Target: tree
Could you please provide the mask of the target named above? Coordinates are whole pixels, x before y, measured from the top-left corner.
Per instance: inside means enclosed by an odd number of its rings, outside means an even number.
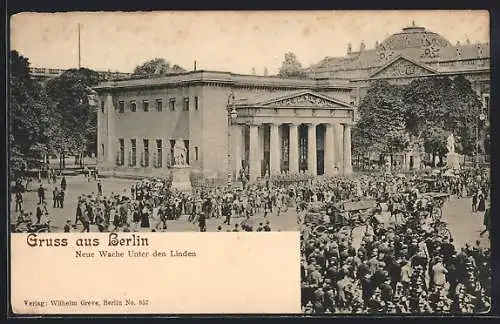
[[[9,112],[8,116],[9,120],[10,174],[11,177],[16,177],[20,175],[22,170],[26,165],[26,159],[31,157],[36,158],[40,158],[39,154],[43,152],[47,145],[49,140],[51,123],[51,113],[50,108],[46,94],[40,84],[33,80],[29,72],[29,60],[21,55],[16,51],[10,51],[9,56]]]
[[[278,76],[283,77],[288,77],[303,78],[307,77],[307,75],[303,69],[301,64],[298,60],[296,56],[293,52],[289,52],[284,55],[284,61],[283,61],[279,71]]]
[[[359,107],[360,119],[353,131],[353,147],[359,146],[366,148],[357,150],[364,151],[375,152],[392,155],[405,149],[408,144],[407,137],[405,134],[405,123],[401,97],[401,88],[391,85],[387,81],[373,82],[368,90]]]
[[[95,152],[97,145],[96,141],[97,127],[97,111],[89,102],[89,95],[91,91],[91,87],[97,85],[100,80],[98,73],[89,69],[84,68],[67,70],[62,75],[47,82],[47,92],[53,103],[53,118],[55,127],[51,129],[51,139],[49,143],[50,149],[59,153],[61,158],[61,168],[65,167],[65,158],[68,154],[81,155],[85,153],[89,154]]]
[[[403,105],[405,109],[406,123],[406,130],[415,137],[424,139],[426,151],[434,155],[439,152],[440,157],[447,153],[436,149],[436,140],[444,133],[453,133],[457,140],[457,152],[464,154],[470,154],[474,152],[475,135],[473,126],[477,124],[481,104],[470,83],[462,75],[452,79],[445,77],[438,77],[415,80],[403,90]]]
[[[156,58],[139,65],[135,68],[132,76],[137,77],[148,78],[161,76],[174,73],[179,73],[187,71],[180,66],[175,64],[176,65],[171,66],[170,63],[163,58]]]

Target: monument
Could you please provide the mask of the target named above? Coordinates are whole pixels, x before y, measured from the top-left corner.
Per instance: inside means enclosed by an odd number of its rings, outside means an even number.
[[[191,191],[190,171],[191,169],[188,164],[187,157],[187,150],[182,139],[177,139],[174,146],[173,152],[174,164],[172,167],[172,188],[181,191]]]
[[[448,149],[447,158],[447,167],[451,169],[460,169],[459,159],[459,155],[455,152],[455,139],[453,134],[450,134],[447,139],[447,151]]]

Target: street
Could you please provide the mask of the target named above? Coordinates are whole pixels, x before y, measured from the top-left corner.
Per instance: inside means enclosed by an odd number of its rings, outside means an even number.
[[[481,246],[490,247],[489,235],[485,235],[481,238],[479,234],[483,229],[483,213],[471,213],[471,198],[457,199],[452,197],[443,207],[443,219],[447,222],[457,248],[463,247],[467,241],[474,245],[476,240],[480,240]],[[43,185],[46,189],[47,204],[53,232],[62,232],[67,219],[73,224],[75,219],[76,203],[79,196],[93,193],[97,191],[97,183],[93,178],[90,182],[82,175],[80,176],[67,177],[68,188],[66,194],[64,208],[53,208],[52,193],[54,186],[60,187],[60,178],[55,186],[44,181]],[[297,217],[294,207],[278,216],[274,213],[266,218],[261,214],[257,215],[252,218],[254,230],[258,227],[259,223],[269,220],[273,231],[297,231]],[[134,180],[130,180],[111,178],[105,178],[100,180],[103,186],[103,193],[105,197],[118,193],[130,194],[130,187]],[[168,221],[168,231],[178,232],[193,231],[198,231],[198,225],[187,221],[185,216],[180,219]],[[242,218],[232,218],[230,226],[224,225],[222,218],[212,218],[207,220],[207,231],[216,231],[218,226],[222,226],[222,231],[232,230],[236,222],[240,222]],[[38,200],[36,190],[24,194],[24,210],[35,213]],[[97,232],[97,226],[91,225],[91,231]],[[10,221],[15,222],[16,216],[15,211]],[[15,205],[13,196],[11,207],[14,211]],[[76,230],[72,231],[79,231],[83,228],[79,225]],[[139,229],[149,231],[152,229]],[[153,220],[151,226],[155,225]]]

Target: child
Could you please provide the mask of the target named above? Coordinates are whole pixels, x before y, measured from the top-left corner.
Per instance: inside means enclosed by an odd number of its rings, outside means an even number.
[[[71,229],[71,221],[69,220],[68,219],[64,227],[64,231],[65,233],[69,233]]]

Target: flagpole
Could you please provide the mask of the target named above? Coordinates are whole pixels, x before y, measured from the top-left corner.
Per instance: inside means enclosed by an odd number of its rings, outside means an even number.
[[[80,28],[80,23],[78,23],[78,69],[82,68],[81,67],[81,45]]]

